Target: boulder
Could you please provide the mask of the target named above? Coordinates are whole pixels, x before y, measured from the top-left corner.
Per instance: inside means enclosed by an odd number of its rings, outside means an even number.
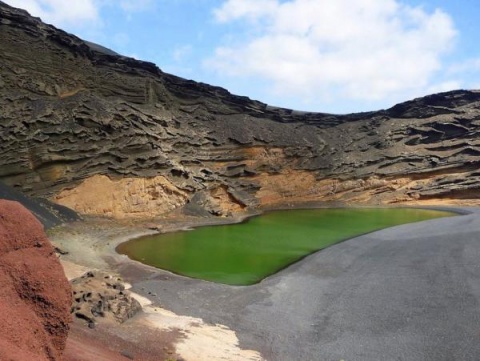
[[[60,360],[65,347],[71,318],[69,311],[71,302],[71,289],[56,255],[44,232],[42,224],[25,208],[17,202],[0,200],[0,323],[0,360],[34,360],[38,361],[47,360]]]
[[[138,301],[131,297],[130,292],[126,290],[121,278],[102,272],[96,272],[90,271],[82,276],[71,281],[73,293],[73,302],[71,310],[72,314],[76,317],[85,320],[92,329],[99,320],[113,321],[121,323],[132,317],[141,310],[141,306]]]

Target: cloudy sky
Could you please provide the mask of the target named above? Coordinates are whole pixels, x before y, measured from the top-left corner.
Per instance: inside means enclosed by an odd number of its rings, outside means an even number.
[[[162,70],[190,79],[224,87],[233,93],[242,95],[274,105],[303,110],[343,113],[387,108],[399,102],[436,92],[461,88],[480,89],[480,21],[480,7],[477,0],[208,0],[2,0],[10,5],[23,8],[45,21],[83,38],[103,45],[124,55],[156,63]]]

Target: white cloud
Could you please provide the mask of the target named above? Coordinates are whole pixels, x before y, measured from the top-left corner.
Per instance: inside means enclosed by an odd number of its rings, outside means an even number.
[[[468,59],[454,63],[447,69],[446,74],[451,78],[460,79],[458,82],[460,86],[457,88],[476,89],[480,89],[480,58],[470,58]]]
[[[120,7],[126,12],[132,12],[143,11],[149,8],[152,4],[152,0],[121,0],[120,3]]]
[[[58,27],[72,26],[79,27],[87,27],[93,24],[97,25],[101,25],[101,9],[105,7],[115,8],[119,8],[128,15],[135,12],[145,11],[152,6],[154,0],[74,0],[70,1],[66,0],[3,0],[10,5],[27,10],[31,15],[39,17],[46,23],[50,23]]]
[[[472,58],[464,61],[460,63],[456,63],[451,66],[447,71],[451,74],[461,74],[474,71],[475,72],[476,72],[480,71],[480,58]]]
[[[226,22],[239,19],[245,17],[253,20],[266,15],[276,10],[278,6],[278,2],[275,0],[244,0],[240,1],[228,1],[224,3],[222,7],[213,10],[217,20],[221,22]]]
[[[175,62],[180,62],[184,60],[190,55],[191,55],[193,49],[191,45],[180,45],[175,47],[172,53],[172,57]]]
[[[241,27],[241,34],[248,39],[238,37],[223,46],[217,48],[214,55],[204,64],[220,74],[238,78],[247,76],[257,79],[264,79],[274,94],[311,99],[329,99],[338,98],[362,100],[380,100],[395,97],[407,97],[435,87],[432,83],[433,76],[442,68],[442,55],[451,50],[457,34],[452,20],[445,12],[438,10],[429,13],[419,7],[412,7],[395,0],[291,0],[287,1],[269,0],[227,0],[213,12],[218,23],[230,23]],[[441,87],[455,84],[447,81]]]
[[[59,27],[67,25],[78,25],[95,22],[99,21],[99,7],[95,0],[77,0],[73,1],[57,0],[6,0],[5,2],[12,6],[21,8],[27,10],[31,15],[39,17],[45,22],[53,24]]]
[[[428,88],[427,89],[427,94],[431,94],[448,91],[462,88],[462,82],[454,80],[450,80],[450,81],[441,82],[433,85]]]

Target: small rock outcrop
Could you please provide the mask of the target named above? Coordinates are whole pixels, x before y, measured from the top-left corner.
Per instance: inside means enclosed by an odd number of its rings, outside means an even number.
[[[71,289],[53,249],[44,232],[41,223],[25,208],[17,202],[0,200],[0,360],[24,361],[29,360],[41,361],[46,360],[50,361],[61,360],[61,356],[66,344],[70,320]]]
[[[82,276],[71,281],[73,296],[73,302],[71,311],[74,316],[87,322],[89,327],[94,328],[97,322],[103,320],[114,321],[121,323],[132,317],[141,310],[141,306],[138,301],[132,298],[128,290],[126,290],[121,278],[110,275],[103,272],[91,271]]]

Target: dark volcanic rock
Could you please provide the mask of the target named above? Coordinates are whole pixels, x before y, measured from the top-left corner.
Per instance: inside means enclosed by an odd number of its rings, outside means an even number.
[[[123,282],[120,278],[101,272],[90,271],[82,276],[71,281],[73,296],[73,302],[71,311],[74,316],[87,322],[90,327],[94,327],[98,320],[112,320],[121,323],[132,317],[141,310],[141,306],[138,301],[131,297],[129,291],[125,289]]]
[[[44,199],[28,197],[21,192],[10,187],[0,183],[0,199],[10,200],[19,202],[31,212],[43,225],[47,229],[61,224],[67,222],[79,220],[80,218],[74,211],[65,207],[55,204]]]
[[[70,320],[71,289],[60,264],[51,245],[47,239],[42,226],[29,211],[16,202],[0,200],[0,322],[1,326],[0,335],[0,360],[30,360],[60,360],[66,343]]]
[[[85,213],[115,216],[130,215],[145,216],[158,214],[183,206],[193,200],[196,208],[200,203],[207,205],[206,213],[222,215],[252,207],[317,200],[375,203],[432,201],[439,198],[476,202],[479,177],[476,171],[479,153],[477,131],[480,120],[480,92],[460,90],[413,100],[382,111],[345,115],[303,112],[273,107],[245,97],[232,95],[225,89],[183,79],[163,72],[153,64],[121,56],[95,44],[88,43],[29,16],[26,12],[9,7],[0,2],[0,63],[0,180],[31,195],[45,197]],[[97,188],[101,197],[85,197]],[[109,189],[116,189],[118,193],[110,194]]]

